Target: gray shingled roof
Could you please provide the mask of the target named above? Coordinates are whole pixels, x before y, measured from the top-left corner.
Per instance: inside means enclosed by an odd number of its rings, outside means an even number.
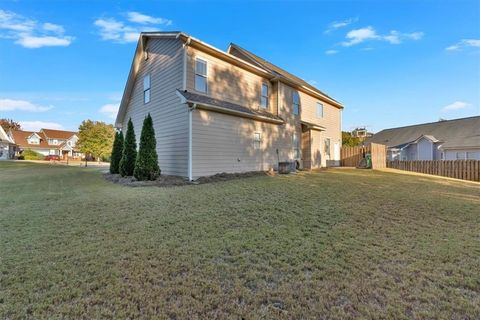
[[[283,77],[298,85],[307,87],[308,88],[338,103],[340,103],[317,88],[313,86],[304,80],[275,65],[264,59],[241,47],[231,42],[230,47],[238,51],[242,54],[246,56],[252,61],[261,67],[274,74],[275,75]],[[232,55],[236,55],[235,52],[231,52]],[[238,56],[240,58],[244,57]]]
[[[259,109],[255,110],[249,108],[241,105],[218,99],[207,96],[186,91],[177,90],[187,101],[201,105],[214,106],[236,112],[239,112],[253,116],[258,116],[271,119],[277,121],[283,121],[283,119],[267,111]]]
[[[414,141],[423,135],[433,136],[436,139],[443,142],[442,144],[443,148],[453,148],[480,147],[480,116],[450,120],[415,125],[397,128],[385,129],[366,139],[367,143],[375,143],[384,144],[390,147],[402,145]]]

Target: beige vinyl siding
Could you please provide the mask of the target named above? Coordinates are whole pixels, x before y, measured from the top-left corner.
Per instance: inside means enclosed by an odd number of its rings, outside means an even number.
[[[293,156],[292,137],[292,132],[285,129],[286,125],[279,125],[203,110],[194,110],[192,115],[193,165],[193,174],[194,178],[211,175],[221,172],[231,172],[260,171],[272,169],[276,169],[278,160],[282,161],[291,160]],[[254,149],[254,135],[257,131],[261,134],[262,141],[259,149]],[[275,150],[279,150],[278,157]]]
[[[188,112],[186,107],[182,105],[176,93],[176,89],[181,89],[183,81],[183,52],[181,40],[173,39],[149,39],[147,45],[149,53],[147,60],[141,59],[132,94],[126,110],[123,126],[123,130],[126,131],[128,119],[132,118],[138,145],[144,118],[150,112],[154,124],[159,164],[163,174],[187,176],[188,156]],[[143,79],[146,74],[150,74],[151,81],[150,103],[144,104],[143,89]]]
[[[318,167],[321,158],[321,166],[326,166],[329,160],[334,160],[334,144],[337,143],[341,144],[341,110],[325,102],[293,88],[285,84],[281,83],[281,99],[279,107],[281,117],[288,117],[289,120],[300,121],[301,120],[327,128],[325,131],[321,131],[312,130],[311,145],[311,157],[312,168]],[[293,116],[293,108],[292,99],[294,90],[298,92],[300,97],[300,116]],[[330,138],[331,142],[330,158],[325,155],[323,144],[325,138]],[[317,102],[323,103],[323,117],[318,119],[316,112],[316,106]]]
[[[272,97],[274,93],[272,86],[269,80],[236,66],[203,52],[191,47],[187,47],[187,90],[193,92],[204,94],[195,90],[195,59],[199,58],[207,62],[207,95],[219,99],[242,105],[254,109],[260,109],[261,87],[262,83],[268,84],[269,88],[269,105],[268,110],[274,114],[276,110],[273,106],[273,101]]]

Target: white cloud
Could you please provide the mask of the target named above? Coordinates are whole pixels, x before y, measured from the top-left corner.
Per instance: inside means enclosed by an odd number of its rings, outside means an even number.
[[[442,108],[442,110],[443,112],[454,111],[463,109],[468,108],[472,105],[471,104],[464,102],[460,101],[456,101]]]
[[[383,40],[384,40],[392,44],[399,44],[404,40],[408,39],[413,40],[419,40],[423,37],[424,33],[422,32],[405,33],[401,33],[395,30],[391,30],[389,35],[383,36]]]
[[[447,51],[458,51],[468,47],[480,47],[480,39],[463,39],[457,43],[446,48]]]
[[[341,42],[342,45],[347,47],[359,44],[368,41],[373,40],[384,41],[388,42],[392,44],[399,44],[406,40],[420,40],[424,36],[423,32],[402,33],[393,29],[390,33],[386,35],[382,35],[378,34],[376,30],[372,26],[368,26],[363,28],[351,30],[346,35],[347,41]]]
[[[43,29],[46,31],[50,31],[58,33],[64,33],[65,31],[63,27],[64,26],[56,25],[58,24],[48,23],[48,22],[43,24]]]
[[[48,46],[69,46],[71,42],[71,40],[67,38],[61,38],[49,36],[35,37],[37,36],[24,36],[14,42],[17,44],[19,44],[26,48],[38,48]]]
[[[314,86],[318,83],[317,82],[316,80],[312,80],[308,81],[309,84],[313,86]]]
[[[46,107],[37,105],[25,100],[2,99],[0,99],[0,111],[17,111],[40,112],[44,112],[49,110],[53,108],[52,106]]]
[[[325,51],[325,54],[329,55],[333,55],[339,52],[336,50],[331,50],[333,49]]]
[[[374,28],[370,26],[362,28],[351,30],[346,35],[346,39],[347,37],[348,41],[342,42],[342,45],[347,47],[361,43],[367,40],[377,39],[381,37],[376,33],[376,32]]]
[[[109,118],[114,119],[116,118],[118,111],[119,107],[119,103],[115,104],[107,104],[101,107],[99,111],[99,112],[104,114],[108,116]]]
[[[9,11],[0,10],[0,38],[16,40],[13,42],[27,48],[37,48],[49,46],[69,46],[74,39],[74,37],[65,35],[65,31],[62,26],[48,22],[42,24],[36,21]]]
[[[22,128],[22,130],[29,131],[38,131],[43,128],[61,130],[65,128],[61,125],[61,124],[53,122],[35,121],[19,121],[20,124]]]
[[[130,22],[132,22],[142,24],[163,24],[167,26],[171,25],[172,21],[168,19],[158,17],[154,17],[143,14],[138,12],[132,11],[131,12],[127,12],[127,17]]]
[[[347,26],[357,21],[358,21],[358,17],[354,18],[350,18],[345,20],[339,21],[334,21],[330,23],[328,27],[325,31],[325,33],[329,33],[340,28],[342,28]]]
[[[102,39],[102,40],[111,41],[118,43],[122,43],[137,42],[140,32],[147,31],[156,31],[160,30],[159,25],[168,26],[172,24],[172,21],[167,19],[154,17],[145,15],[138,12],[127,12],[127,19],[134,24],[127,24],[114,18],[100,18],[94,21],[94,25],[99,29],[99,33]],[[152,26],[145,26],[147,24]]]

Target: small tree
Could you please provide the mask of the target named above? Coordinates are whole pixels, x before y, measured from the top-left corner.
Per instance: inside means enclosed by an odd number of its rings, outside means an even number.
[[[95,156],[99,162],[102,157],[108,157],[110,152],[112,149],[115,133],[114,126],[100,121],[84,120],[79,127],[79,134],[78,132],[79,139],[76,143],[82,153],[86,155],[90,155]]]
[[[124,140],[122,131],[118,131],[115,135],[115,139],[113,145],[111,156],[110,169],[110,173],[114,174],[118,174],[119,172],[119,166],[122,155],[123,149]]]
[[[160,174],[160,169],[158,163],[158,158],[156,150],[156,143],[155,134],[153,126],[153,121],[149,113],[143,123],[143,125],[140,140],[139,150],[135,165],[134,174],[135,178],[139,180],[155,180]]]
[[[129,120],[126,133],[123,146],[122,155],[119,166],[119,171],[122,176],[132,176],[134,171],[137,153],[136,148],[136,139],[133,124],[130,118]]]

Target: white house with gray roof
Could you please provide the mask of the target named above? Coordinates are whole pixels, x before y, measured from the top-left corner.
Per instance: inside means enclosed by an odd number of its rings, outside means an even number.
[[[458,160],[471,159],[480,160],[480,116],[448,120],[443,120],[436,122],[382,130],[365,141],[368,143],[377,143],[387,145],[388,149],[388,160]]]

